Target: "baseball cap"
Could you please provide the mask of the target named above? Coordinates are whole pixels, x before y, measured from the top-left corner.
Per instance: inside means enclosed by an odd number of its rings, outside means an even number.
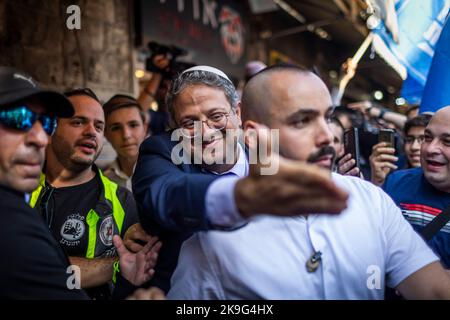
[[[37,98],[41,100],[44,107],[58,117],[71,117],[74,113],[73,107],[69,100],[63,95],[55,91],[50,91],[44,90],[37,85],[31,76],[11,67],[0,66],[0,109],[7,105],[29,98]]]

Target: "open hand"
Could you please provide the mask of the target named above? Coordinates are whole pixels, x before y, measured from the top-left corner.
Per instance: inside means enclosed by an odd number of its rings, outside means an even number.
[[[113,241],[118,253],[120,261],[120,268],[122,276],[131,283],[136,286],[139,286],[149,281],[155,272],[153,268],[155,267],[159,251],[162,244],[158,240],[158,238],[154,237],[137,253],[130,252],[125,246],[121,238],[117,235],[114,235]]]

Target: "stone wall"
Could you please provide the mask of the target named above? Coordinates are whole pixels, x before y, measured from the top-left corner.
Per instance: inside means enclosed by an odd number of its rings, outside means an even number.
[[[87,86],[93,89],[101,99],[105,100],[117,93],[125,93],[136,95],[137,86],[135,83],[133,61],[134,50],[133,43],[133,32],[130,21],[132,9],[130,6],[133,1],[123,0],[81,0],[77,1],[63,0],[0,0],[0,65],[13,66],[30,74],[45,87],[62,91],[70,88]],[[66,23],[69,16],[65,11],[72,4],[80,6],[81,12],[81,29],[77,31],[68,30]],[[113,160],[116,154],[108,142],[105,146],[97,162],[101,167]]]
[[[49,1],[33,0],[0,0],[0,65],[14,66],[30,74],[43,85],[52,89],[63,90],[69,88],[84,86],[91,87],[103,100],[118,92],[135,94],[135,89],[133,70],[133,33],[130,21],[131,14],[130,1],[126,0],[86,0],[82,1],[54,0]],[[65,24],[69,16],[66,12],[67,7],[73,4],[78,5],[81,10],[81,30],[69,31]]]

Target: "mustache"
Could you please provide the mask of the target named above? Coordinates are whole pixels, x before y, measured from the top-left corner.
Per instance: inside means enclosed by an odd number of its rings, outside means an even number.
[[[321,158],[325,156],[330,155],[333,157],[333,161],[336,157],[336,153],[335,149],[331,146],[325,146],[318,151],[312,154],[308,157],[307,162],[312,163],[316,162],[317,161]]]

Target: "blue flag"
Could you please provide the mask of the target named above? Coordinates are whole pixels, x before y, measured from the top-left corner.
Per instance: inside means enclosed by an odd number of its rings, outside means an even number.
[[[447,21],[443,29],[436,47],[435,53],[429,73],[425,88],[423,94],[422,103],[420,107],[420,112],[425,112],[429,111],[434,112],[443,107],[450,105],[450,23],[448,17]]]
[[[395,4],[395,9],[397,14],[398,26],[398,44],[393,40],[391,35],[387,30],[383,23],[374,31],[383,41],[396,58],[406,69],[407,73],[407,77],[403,84],[402,95],[409,103],[420,103],[424,88],[435,51],[435,48],[450,8],[450,0],[398,0]]]

